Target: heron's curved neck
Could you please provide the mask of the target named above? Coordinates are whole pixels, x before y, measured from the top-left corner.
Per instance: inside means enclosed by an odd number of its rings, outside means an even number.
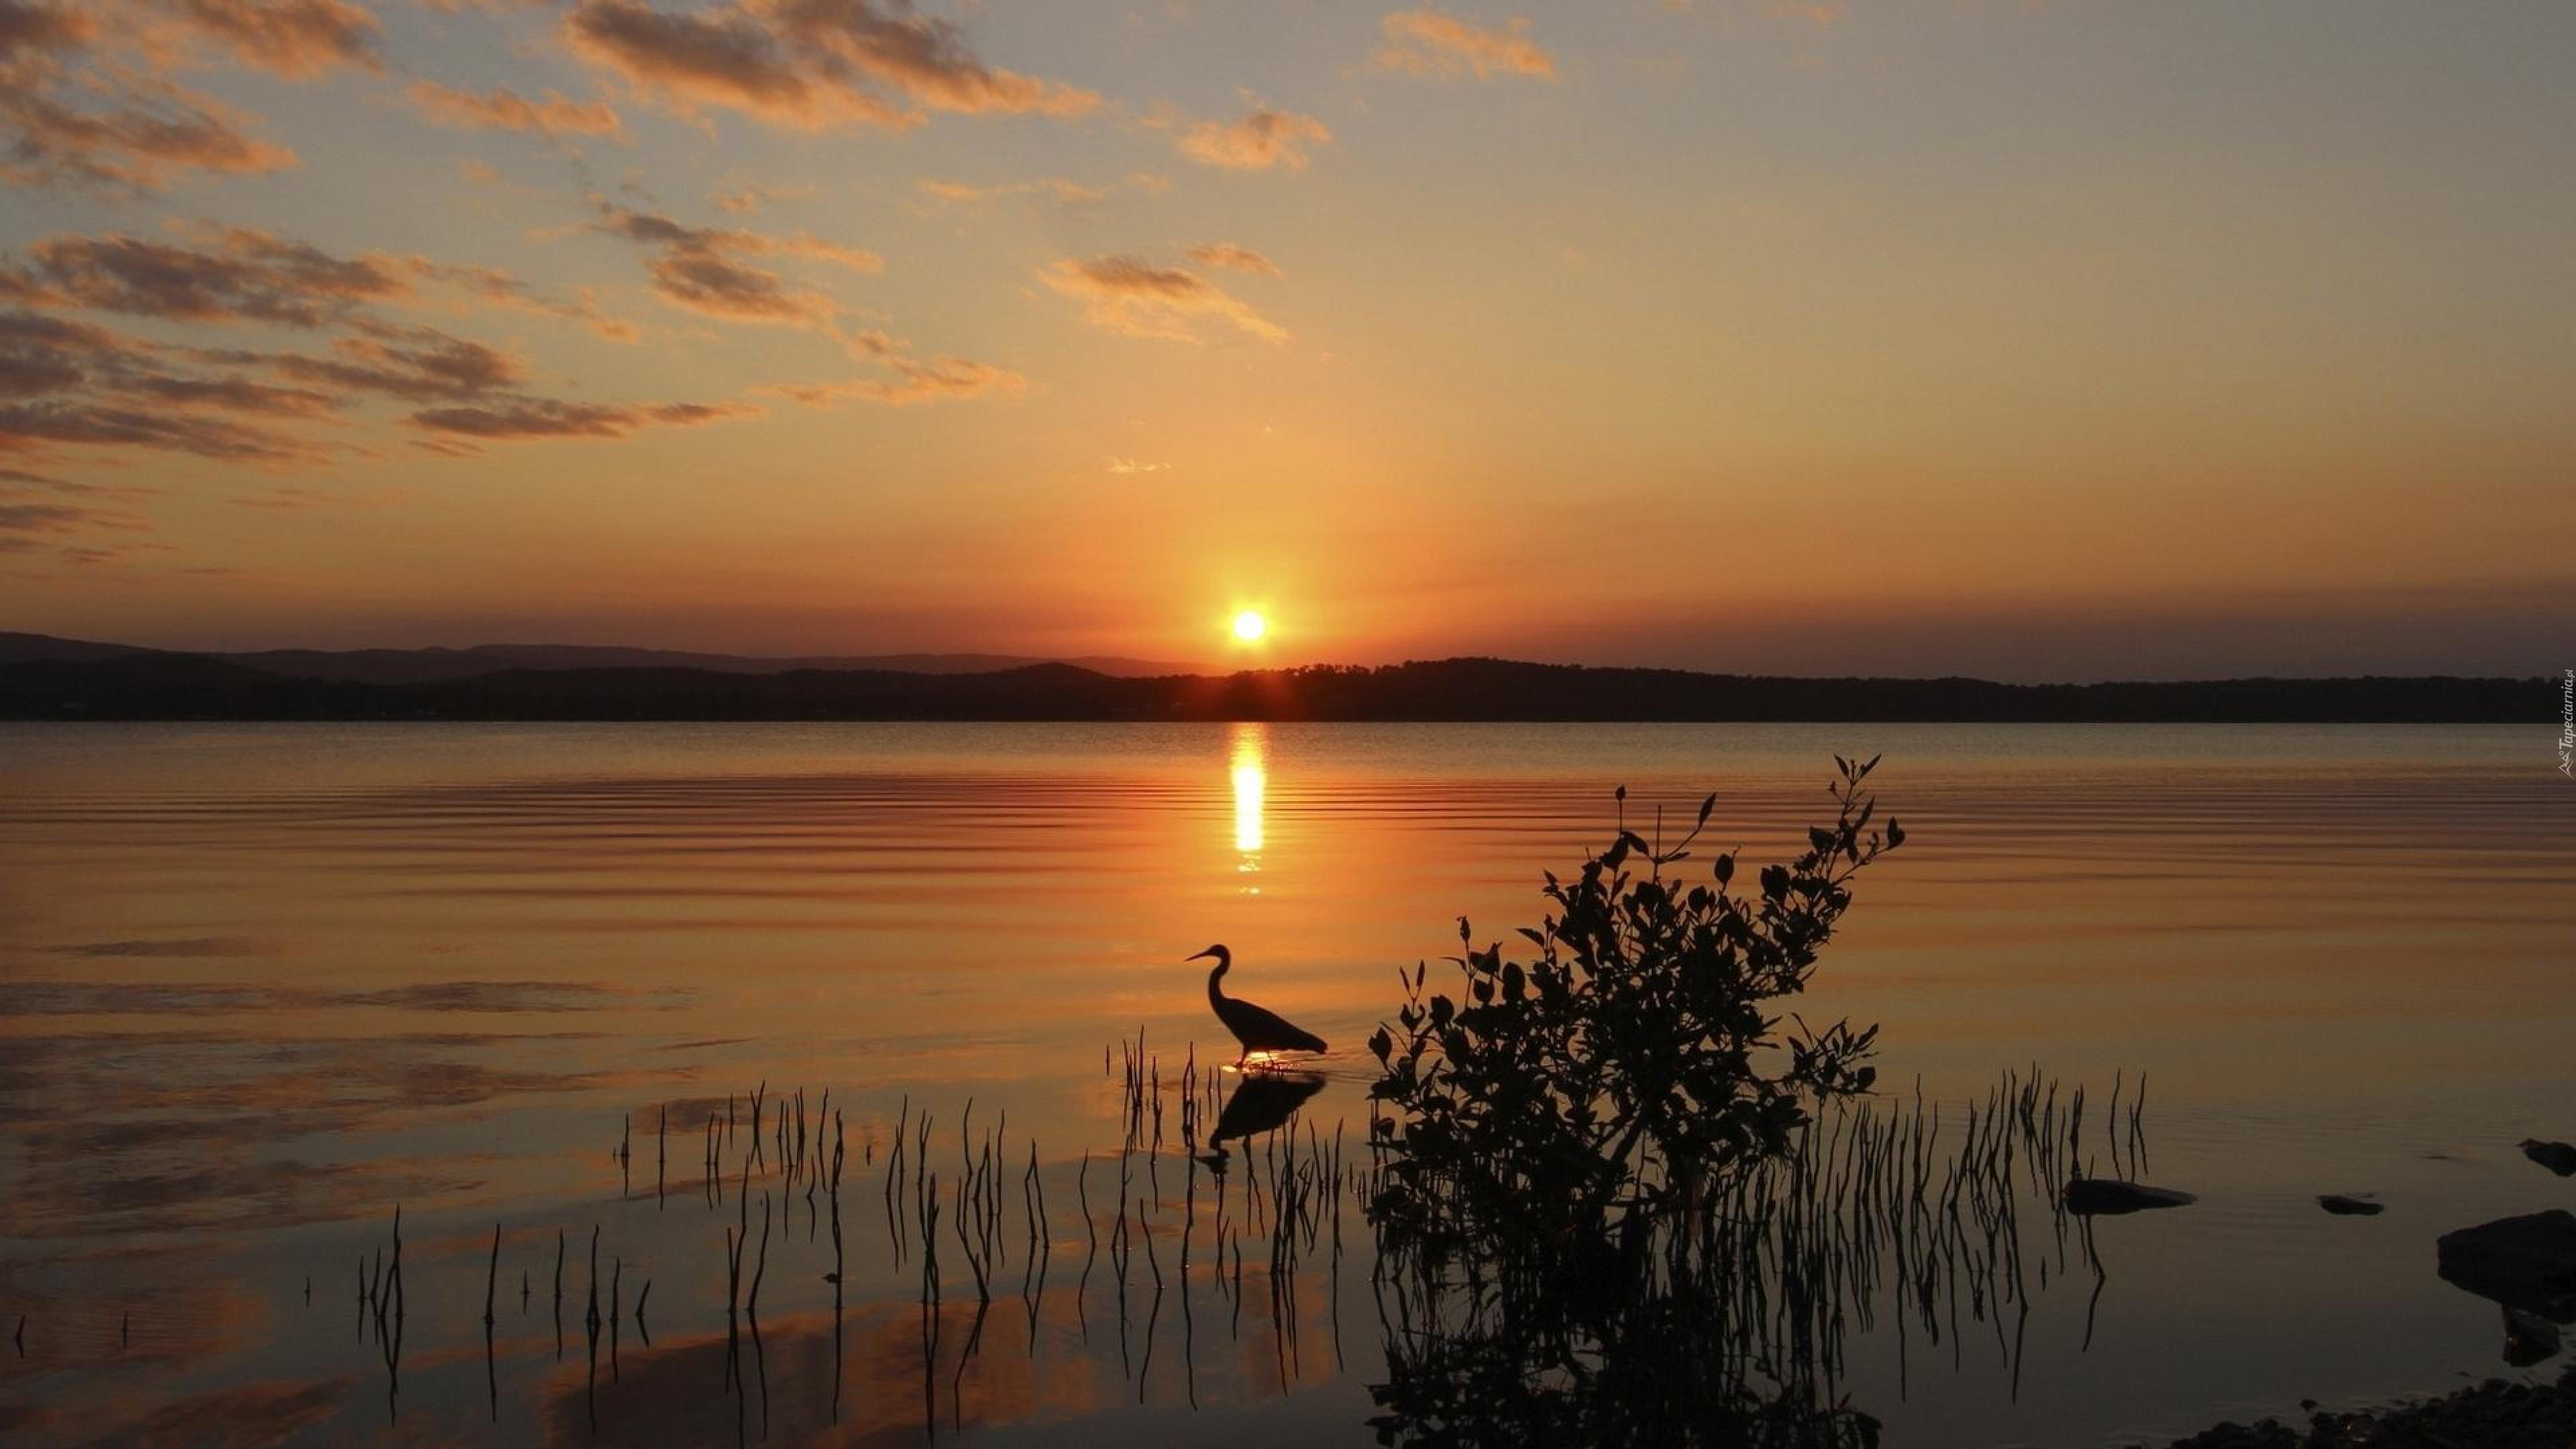
[[[1208,981],[1208,994],[1212,1003],[1222,1002],[1225,998],[1220,985],[1220,979],[1230,968],[1230,958],[1219,958],[1217,965],[1211,970]]]

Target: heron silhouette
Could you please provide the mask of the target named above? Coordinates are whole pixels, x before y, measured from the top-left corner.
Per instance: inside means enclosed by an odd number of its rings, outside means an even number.
[[[1290,1023],[1273,1012],[1250,1002],[1225,995],[1220,982],[1231,966],[1231,952],[1221,943],[1188,957],[1190,961],[1212,957],[1218,962],[1209,975],[1208,994],[1213,1012],[1244,1047],[1236,1065],[1242,1067],[1252,1051],[1276,1052],[1285,1051],[1323,1052],[1328,1048],[1324,1040]]]

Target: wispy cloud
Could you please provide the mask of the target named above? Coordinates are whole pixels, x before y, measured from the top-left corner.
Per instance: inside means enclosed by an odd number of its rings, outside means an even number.
[[[121,234],[55,236],[28,246],[23,265],[0,264],[0,294],[55,298],[83,308],[190,322],[220,322],[246,319],[312,328],[348,314],[356,305],[402,295],[411,288],[402,259],[379,254],[344,259],[252,227],[202,228],[193,244],[160,241]]]
[[[1549,80],[1558,79],[1554,58],[1528,36],[1529,21],[1517,17],[1500,29],[1487,28],[1434,9],[1391,13],[1381,21],[1386,43],[1375,56],[1379,67],[1425,77],[1451,77],[1471,73],[1480,80],[1513,75]]]
[[[309,77],[342,65],[376,72],[384,67],[376,49],[382,31],[372,12],[346,0],[157,0],[156,7],[190,33],[230,50],[240,63],[290,78]]]
[[[77,447],[127,447],[153,451],[179,452],[224,461],[274,463],[319,461],[323,452],[287,434],[221,417],[95,402],[48,400],[41,402],[0,406],[0,452],[52,443]]]
[[[521,440],[616,438],[757,415],[759,399],[690,398],[679,384],[635,399],[569,396],[517,341],[478,340],[473,322],[508,312],[553,319],[623,342],[641,334],[586,290],[546,287],[500,267],[394,251],[328,249],[266,225],[170,220],[43,235],[0,253],[0,526],[0,541],[22,554],[38,539],[103,560],[116,551],[87,533],[150,522],[130,499],[70,494],[54,471],[74,461],[109,468],[183,456],[265,468],[303,468],[381,456],[385,435],[449,457]],[[939,115],[1081,116],[1104,104],[1095,91],[985,63],[958,22],[926,16],[898,0],[568,0],[558,23],[576,58],[603,75],[598,92],[503,83],[483,69],[426,79],[394,50],[374,0],[0,0],[0,183],[145,192],[208,176],[293,168],[296,153],[260,137],[260,119],[178,83],[197,67],[220,67],[267,82],[355,75],[432,125],[566,139],[623,138],[636,104],[743,113],[790,126],[913,126]],[[853,377],[797,390],[800,401],[911,404],[1024,394],[1029,380],[1010,368],[961,356],[922,353],[832,297],[825,270],[877,274],[887,265],[880,252],[786,227],[696,226],[664,214],[632,171],[619,205],[592,196],[587,228],[637,246],[644,286],[660,303],[706,318],[807,328],[837,344]],[[718,198],[737,219],[814,187],[743,186]],[[1026,189],[1067,202],[1102,198],[1109,190],[1051,178]]]
[[[918,15],[905,4],[880,5],[871,0],[747,0],[686,13],[665,12],[634,0],[580,0],[565,18],[565,37],[578,55],[687,111],[701,105],[722,106],[783,126],[810,130],[850,124],[899,127],[921,124],[930,113],[1084,115],[1103,103],[1097,92],[985,65],[974,55],[957,23]]]
[[[97,30],[94,17],[66,5],[46,3],[42,0],[0,0],[0,60],[14,60],[25,54],[72,49],[87,44]]]
[[[962,182],[925,178],[915,184],[919,192],[935,201],[947,204],[964,205],[1005,198],[1036,196],[1046,197],[1067,205],[1092,204],[1107,200],[1111,193],[1107,187],[1090,185],[1063,178],[1043,178],[1038,180],[980,185]]]
[[[282,418],[307,418],[326,414],[339,406],[338,398],[306,388],[281,387],[238,377],[198,377],[146,375],[117,384],[117,390],[159,407],[205,408]]]
[[[527,369],[519,359],[488,346],[423,327],[385,328],[378,335],[337,338],[329,355],[273,354],[260,359],[287,378],[356,392],[368,392],[414,402],[478,397],[521,386]]]
[[[437,264],[416,257],[408,261],[415,274],[424,279],[451,285],[473,297],[499,307],[575,322],[603,339],[621,343],[634,343],[641,335],[635,323],[602,310],[592,289],[580,288],[568,297],[548,293],[498,268],[476,265]]]
[[[550,136],[614,136],[622,133],[622,122],[613,108],[603,101],[574,101],[550,89],[541,100],[532,101],[505,88],[484,92],[462,90],[425,80],[414,83],[405,94],[422,115],[439,124],[470,128],[504,129]]]
[[[81,109],[14,82],[0,80],[0,123],[8,129],[6,156],[0,158],[0,180],[15,184],[70,182],[108,185],[136,191],[152,191],[189,172],[257,174],[294,168],[299,163],[293,151],[250,135],[239,112],[175,87],[155,86],[149,96],[127,91],[128,103],[103,110]]]
[[[661,94],[685,113],[701,103],[730,107],[778,124],[814,129],[852,121],[897,126],[903,118],[881,100],[817,82],[800,70],[768,27],[739,8],[681,15],[622,0],[583,0],[565,18],[565,37],[578,56],[618,74],[644,92]]]
[[[863,400],[893,406],[960,400],[989,395],[1015,397],[1026,392],[1026,379],[1018,372],[990,364],[946,356],[923,360],[889,354],[881,359],[891,375],[880,377],[860,377],[827,384],[781,385],[764,390],[812,406],[831,406],[847,400]]]
[[[1159,267],[1129,255],[1060,260],[1039,274],[1045,286],[1084,303],[1086,319],[1096,325],[1127,336],[1191,342],[1205,341],[1199,323],[1219,320],[1246,334],[1274,343],[1286,341],[1290,334],[1246,303],[1198,275],[1184,269]]]
[[[281,170],[297,164],[294,152],[251,135],[252,120],[231,107],[125,64],[89,53],[93,43],[106,40],[95,11],[33,0],[0,0],[0,182],[16,185],[72,184],[139,192],[153,190],[191,173],[242,174]]]
[[[309,465],[348,455],[351,445],[334,430],[357,403],[376,397],[420,406],[408,419],[441,452],[458,452],[470,440],[581,436],[616,438],[647,425],[692,425],[756,412],[740,403],[586,403],[529,395],[527,364],[497,347],[384,316],[379,306],[423,298],[419,286],[455,287],[472,299],[558,314],[584,314],[588,304],[559,303],[500,270],[379,253],[349,258],[254,228],[198,225],[171,242],[121,235],[49,237],[0,262],[0,295],[21,305],[0,315],[0,452],[41,463],[65,449],[175,453],[262,466]],[[282,326],[327,335],[321,352],[156,342],[115,332],[66,312],[107,313],[206,326]],[[41,480],[43,475],[12,467],[15,479]]]
[[[791,255],[820,260],[863,272],[881,272],[884,260],[877,254],[800,234],[779,239],[739,229],[690,227],[658,213],[608,205],[596,229],[638,243],[648,251],[647,269],[654,292],[668,305],[729,321],[783,324],[833,332],[840,307],[823,292],[790,286],[781,274],[740,260],[747,256]]]
[[[1261,252],[1229,242],[1203,244],[1191,248],[1186,254],[1193,260],[1205,265],[1272,277],[1284,277],[1284,271],[1273,261]]]
[[[881,8],[870,0],[787,0],[770,11],[784,36],[835,59],[853,73],[869,77],[928,109],[963,114],[1039,114],[1064,117],[1084,115],[1101,105],[1101,97],[1089,90],[986,66],[971,53],[956,23],[917,15],[901,0]]]
[[[148,522],[137,515],[118,510],[104,510],[80,505],[52,502],[0,501],[0,539],[60,538],[77,536],[99,529],[139,531],[149,528]],[[10,496],[0,492],[0,500]]]
[[[837,339],[848,352],[881,368],[883,373],[824,384],[770,385],[756,390],[818,407],[856,398],[894,405],[1021,393],[1027,385],[1022,375],[999,366],[951,356],[917,358],[907,343],[879,328],[851,324],[833,299],[820,292],[790,285],[779,273],[743,262],[745,256],[793,256],[874,273],[885,265],[879,254],[799,234],[779,238],[736,228],[693,228],[658,213],[605,205],[595,229],[636,242],[648,250],[647,268],[654,291],[668,305],[726,321],[788,325],[816,331]]]
[[[774,185],[750,185],[712,198],[715,205],[731,215],[756,215],[764,206],[773,201],[800,199],[812,196],[818,190],[812,183],[788,186]]]
[[[486,441],[503,441],[558,438],[622,438],[639,428],[655,424],[689,426],[754,415],[760,410],[748,404],[673,403],[626,407],[537,398],[516,398],[488,404],[427,409],[412,413],[411,422],[425,429]]]
[[[812,258],[867,274],[882,273],[886,267],[883,256],[873,250],[840,245],[799,232],[783,238],[763,238],[764,244],[776,252]]]
[[[1242,118],[1228,122],[1210,120],[1188,125],[1174,142],[1182,153],[1206,165],[1238,170],[1303,169],[1309,164],[1308,146],[1329,144],[1333,140],[1331,130],[1317,118],[1296,112],[1257,107]]]
[[[326,452],[288,425],[326,415],[338,407],[338,399],[316,388],[268,383],[246,373],[258,371],[258,359],[155,344],[78,320],[24,311],[0,312],[0,395],[11,400],[0,412],[0,454],[44,456],[60,448],[120,448],[176,452],[217,459],[271,464],[318,461]],[[42,482],[42,475],[11,469],[23,486]],[[71,485],[44,483],[56,492]]]

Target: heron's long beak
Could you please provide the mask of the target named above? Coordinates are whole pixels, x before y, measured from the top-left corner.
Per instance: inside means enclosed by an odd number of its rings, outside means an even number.
[[[1184,958],[1184,962],[1211,957],[1216,953],[1211,950],[1205,950]]]

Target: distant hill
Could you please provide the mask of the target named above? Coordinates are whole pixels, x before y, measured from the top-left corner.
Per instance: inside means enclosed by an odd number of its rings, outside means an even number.
[[[0,665],[37,661],[74,661],[100,659],[150,651],[124,645],[65,639],[46,635],[0,631]]]
[[[456,648],[212,652],[199,655],[291,677],[396,684],[458,680],[510,670],[633,669],[667,668],[736,673],[777,673],[802,670],[884,670],[928,674],[986,673],[1044,663],[1065,663],[1117,678],[1191,674],[1192,666],[1111,656],[1084,656],[1063,660],[977,653],[775,657],[733,655],[611,646],[489,644]],[[124,655],[174,652],[32,634],[0,632],[0,664],[109,658]]]
[[[2547,679],[2345,678],[2026,686],[1977,680],[1761,677],[1459,659],[1369,668],[1317,667],[1208,676],[1122,677],[1061,662],[963,674],[887,669],[799,669],[768,672],[691,668],[506,669],[459,678],[393,683],[283,673],[224,658],[163,652],[85,653],[79,649],[0,665],[0,719],[545,720],[825,720],[1858,721],[2463,722],[2555,724],[2559,698]]]

